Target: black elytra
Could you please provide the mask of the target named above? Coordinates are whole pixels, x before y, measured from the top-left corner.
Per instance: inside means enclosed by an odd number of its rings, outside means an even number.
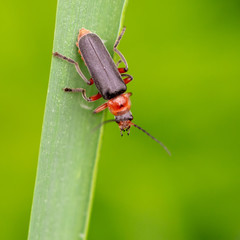
[[[80,38],[78,43],[81,54],[83,58],[93,80],[98,90],[104,99],[108,100],[113,98],[123,93],[127,90],[126,84],[124,83],[117,67],[105,46],[100,38],[96,34],[92,33],[88,33]]]

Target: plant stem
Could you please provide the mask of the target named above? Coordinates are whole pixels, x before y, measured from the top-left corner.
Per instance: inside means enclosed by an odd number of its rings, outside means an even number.
[[[75,93],[64,93],[61,88],[68,87],[81,87],[86,88],[88,97],[98,92],[94,86],[87,86],[76,72],[74,66],[60,59],[53,58],[52,61],[49,85],[44,118],[40,149],[36,182],[35,187],[28,240],[65,240],[86,239],[87,230],[88,226],[94,183],[96,176],[96,167],[99,150],[101,135],[102,130],[91,131],[103,120],[103,114],[93,115],[92,110],[97,106],[101,104],[101,101],[96,103],[85,103],[80,94]],[[125,2],[124,0],[103,0],[99,1],[91,0],[59,0],[58,2],[53,52],[57,51],[62,54],[76,60],[80,63],[80,67],[86,76],[90,77],[83,63],[75,45],[79,29],[83,27],[99,35],[104,41],[106,46],[113,56],[112,48],[120,27],[121,16]]]

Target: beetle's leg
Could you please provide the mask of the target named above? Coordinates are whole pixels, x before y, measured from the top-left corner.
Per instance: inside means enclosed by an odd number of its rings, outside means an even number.
[[[117,68],[119,65],[122,61],[121,59],[120,59],[116,64]]]
[[[95,84],[94,83],[94,82],[92,78],[90,78],[89,81],[90,82],[89,85]]]
[[[95,101],[101,98],[102,97],[100,93],[97,93],[96,95],[89,97],[86,96],[86,90],[82,88],[74,88],[76,89],[68,88],[67,88],[62,89],[66,92],[81,92],[82,94],[82,96],[86,101],[90,102]]]
[[[118,68],[119,73],[123,73],[128,72],[126,70],[128,69],[125,68]]]
[[[66,92],[81,92],[82,93],[82,97],[87,101],[91,102],[92,101],[90,97],[89,99],[86,95],[86,90],[82,88],[74,88],[76,89],[68,88],[67,88],[62,89]]]
[[[109,104],[105,103],[101,105],[94,110],[94,113],[98,113],[102,111],[108,107],[108,105]]]
[[[91,101],[95,101],[101,98],[103,96],[99,93],[97,93],[97,94],[90,97]]]
[[[91,81],[90,81],[85,77],[80,68],[77,62],[72,59],[62,55],[57,52],[54,52],[53,55],[64,60],[68,61],[70,63],[74,64],[75,67],[77,71],[80,76],[87,84],[91,85]]]
[[[123,79],[124,83],[127,84],[133,80],[133,77],[131,75],[127,74],[121,74],[122,77],[126,77],[127,78]]]
[[[122,61],[125,65],[124,72],[127,72],[128,70],[128,65],[126,60],[123,55],[117,48],[117,46],[118,46],[123,35],[126,29],[126,27],[124,27],[121,32],[114,45],[113,49],[119,56]],[[121,63],[119,62],[119,60],[117,64]],[[123,73],[123,70],[122,71]]]
[[[119,73],[123,73],[128,72],[126,70],[128,69],[125,68],[118,68]],[[121,59],[120,59],[116,64],[117,68],[119,65],[122,61]]]

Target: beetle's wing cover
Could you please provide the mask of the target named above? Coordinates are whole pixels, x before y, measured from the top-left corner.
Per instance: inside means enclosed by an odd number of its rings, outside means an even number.
[[[101,39],[95,34],[89,33],[80,38],[79,43],[79,48],[81,52],[83,58],[96,86],[104,99],[110,99],[121,94],[126,91],[126,86],[122,79],[120,74],[112,58],[103,43]]]

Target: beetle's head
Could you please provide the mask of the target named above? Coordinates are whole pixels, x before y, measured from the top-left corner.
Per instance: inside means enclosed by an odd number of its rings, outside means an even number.
[[[128,129],[129,130],[132,125],[133,116],[132,115],[131,111],[129,111],[123,114],[124,115],[115,116],[115,120],[119,126],[121,133],[122,136],[122,131],[128,131],[128,133],[129,135],[129,133]]]

